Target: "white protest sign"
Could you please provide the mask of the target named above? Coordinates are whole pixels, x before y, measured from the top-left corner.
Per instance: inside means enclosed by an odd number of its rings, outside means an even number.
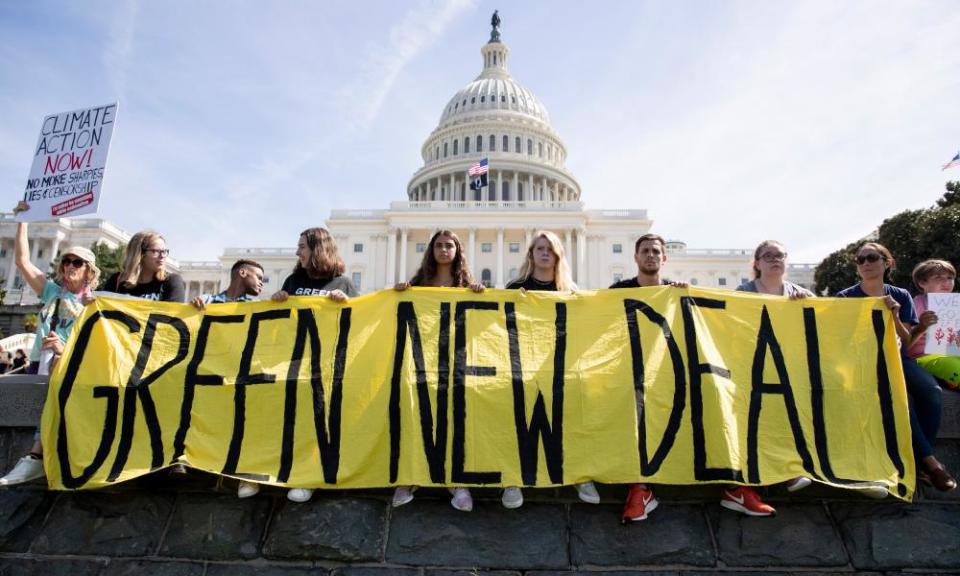
[[[931,293],[927,295],[928,308],[936,313],[938,321],[928,329],[924,352],[926,354],[960,355],[960,293]]]
[[[104,171],[117,112],[118,102],[100,106],[52,115],[44,119],[34,154],[33,161],[23,200],[30,205],[30,209],[17,214],[16,221],[47,221],[59,218],[96,212],[100,197]]]

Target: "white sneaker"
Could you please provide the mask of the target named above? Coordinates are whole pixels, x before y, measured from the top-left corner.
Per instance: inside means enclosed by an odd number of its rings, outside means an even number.
[[[407,486],[398,486],[395,490],[392,499],[392,506],[396,508],[404,505],[414,500],[414,496],[413,493],[417,487]]]
[[[516,509],[522,506],[524,501],[522,491],[519,487],[507,487],[503,492],[501,500],[503,506],[508,509]]]
[[[473,505],[472,497],[468,488],[461,488],[452,489],[453,496],[451,500],[451,505],[459,511],[468,512],[472,511]]]
[[[810,478],[801,476],[787,482],[786,484],[786,488],[788,492],[796,492],[808,487],[812,484],[812,480]]]
[[[254,496],[259,493],[260,489],[260,485],[256,483],[244,481],[241,481],[239,484],[237,494],[238,498],[242,499],[247,498]]]
[[[36,458],[31,455],[26,455],[20,459],[12,470],[6,475],[0,479],[0,485],[14,485],[45,477],[45,473],[42,459]]]
[[[303,503],[309,501],[314,491],[313,489],[301,488],[293,488],[288,491],[287,496],[288,500],[299,503]]]
[[[595,504],[599,504],[600,500],[599,494],[593,482],[591,480],[586,482],[580,483],[575,486],[580,500],[586,503]]]

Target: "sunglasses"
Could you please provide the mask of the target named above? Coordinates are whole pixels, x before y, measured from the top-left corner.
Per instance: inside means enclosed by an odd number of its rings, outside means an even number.
[[[876,253],[871,253],[869,254],[856,256],[855,261],[858,265],[862,265],[867,262],[874,263],[880,260],[886,260],[886,258]]]
[[[761,255],[760,259],[767,263],[771,263],[781,261],[785,261],[787,257],[787,254],[783,252],[772,252]]]
[[[168,256],[171,250],[167,249],[155,249],[149,248],[143,251],[157,257],[162,256]]]
[[[61,262],[63,266],[72,266],[77,268],[81,268],[86,264],[85,260],[78,258],[71,258],[68,256],[62,258]]]

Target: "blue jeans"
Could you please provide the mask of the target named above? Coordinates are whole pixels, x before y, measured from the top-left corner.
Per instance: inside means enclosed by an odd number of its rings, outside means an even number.
[[[915,456],[918,460],[934,454],[933,444],[936,439],[941,421],[942,393],[941,389],[935,378],[928,372],[922,368],[913,360],[902,357],[902,361],[907,390],[909,398],[909,409],[912,432],[912,439]]]

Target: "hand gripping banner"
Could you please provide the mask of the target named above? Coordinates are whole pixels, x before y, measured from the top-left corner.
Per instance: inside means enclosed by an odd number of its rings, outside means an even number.
[[[59,489],[98,488],[180,462],[206,471],[265,483],[297,487],[358,488],[398,485],[553,486],[580,482],[688,484],[716,482],[767,485],[804,475],[836,486],[875,482],[903,498],[911,498],[915,477],[905,386],[892,317],[879,299],[810,299],[793,301],[731,291],[663,287],[564,294],[490,290],[481,294],[455,289],[384,290],[339,304],[322,297],[298,297],[281,304],[269,302],[211,305],[202,313],[187,305],[103,298],[85,309],[52,376],[41,428],[49,486]]]

